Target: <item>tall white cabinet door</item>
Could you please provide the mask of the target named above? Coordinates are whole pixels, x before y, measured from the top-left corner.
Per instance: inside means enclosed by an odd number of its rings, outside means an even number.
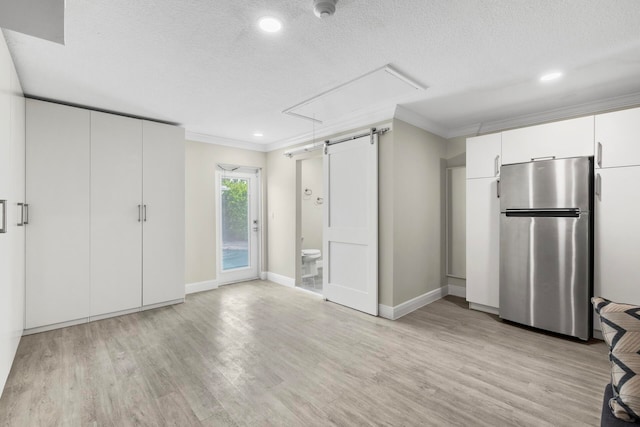
[[[499,175],[501,160],[501,148],[502,138],[501,133],[492,134],[468,138],[466,144],[467,149],[466,154],[467,161],[466,168],[467,178],[481,178],[494,177]]]
[[[640,165],[640,108],[618,111],[595,116],[595,132],[596,168],[603,168],[636,165]]]
[[[508,164],[526,162],[536,159],[548,157],[564,158],[594,155],[594,116],[589,116],[506,131],[502,133],[502,148],[503,164]]]
[[[500,212],[499,199],[497,195],[497,179],[493,178],[467,179],[466,230],[466,297],[469,302],[496,309],[499,307],[499,223]]]
[[[640,305],[640,263],[638,257],[640,253],[640,222],[637,217],[640,210],[640,191],[636,184],[640,182],[640,166],[596,170],[596,185],[599,189],[600,196],[595,196],[595,217],[594,294],[614,301]]]
[[[115,115],[92,111],[91,116],[91,305],[90,314],[94,316],[140,307],[142,302],[142,121]]]
[[[143,302],[145,306],[184,298],[185,290],[185,179],[185,160],[184,129],[154,122],[143,121]]]
[[[29,223],[26,227],[26,329],[85,318],[89,317],[90,245],[90,111],[34,100],[27,100],[26,164],[26,190],[29,207]]]

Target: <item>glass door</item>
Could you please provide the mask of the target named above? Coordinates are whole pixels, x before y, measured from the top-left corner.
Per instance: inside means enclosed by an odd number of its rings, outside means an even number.
[[[225,284],[258,278],[259,274],[259,256],[258,252],[259,228],[258,219],[259,215],[258,172],[253,173],[220,171],[217,174],[217,266],[219,284]]]

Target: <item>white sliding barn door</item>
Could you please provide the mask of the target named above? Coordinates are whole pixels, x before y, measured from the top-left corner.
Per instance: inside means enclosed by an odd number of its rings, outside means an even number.
[[[374,134],[349,141],[329,146],[325,156],[324,167],[325,203],[323,243],[324,261],[324,296],[327,300],[374,315],[378,313],[378,137]]]

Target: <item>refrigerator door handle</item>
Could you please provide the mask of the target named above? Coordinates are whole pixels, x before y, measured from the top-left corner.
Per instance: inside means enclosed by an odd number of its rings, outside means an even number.
[[[500,155],[497,155],[494,160],[494,176],[498,176],[500,171],[499,164]]]
[[[596,174],[595,193],[597,197],[601,200],[602,196],[602,181],[601,176],[600,174]]]
[[[600,142],[598,142],[597,149],[597,163],[599,168],[602,168],[602,143]]]

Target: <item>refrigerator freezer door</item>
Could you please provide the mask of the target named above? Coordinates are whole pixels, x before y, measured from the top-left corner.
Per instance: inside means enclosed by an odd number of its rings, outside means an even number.
[[[501,237],[500,258],[500,318],[550,331],[577,337],[585,340],[589,338],[590,318],[591,311],[589,301],[590,285],[589,270],[589,213],[581,213],[579,217],[571,216],[560,217],[522,216],[511,216],[501,215],[500,233]]]
[[[577,208],[581,211],[589,211],[591,165],[592,159],[588,157],[538,161],[525,163],[503,165],[501,171],[501,192],[500,196],[501,212],[505,212],[508,209],[525,209],[536,208],[540,209],[557,208]]]

